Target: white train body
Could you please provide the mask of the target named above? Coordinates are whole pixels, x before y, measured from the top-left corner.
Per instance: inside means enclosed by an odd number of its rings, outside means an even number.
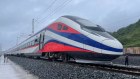
[[[111,60],[123,54],[123,47],[121,43],[116,39],[109,34],[103,29],[98,25],[96,25],[89,21],[78,17],[72,16],[63,16],[57,19],[57,20],[40,31],[23,42],[15,47],[7,51],[10,53],[19,54],[25,54],[38,55],[46,53],[63,53],[67,54],[72,57],[75,58],[85,59],[90,60]]]

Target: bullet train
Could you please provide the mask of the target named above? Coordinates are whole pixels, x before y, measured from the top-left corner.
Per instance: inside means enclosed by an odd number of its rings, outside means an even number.
[[[9,54],[26,56],[39,57],[45,57],[51,59],[61,59],[64,61],[74,60],[79,59],[88,60],[107,61],[113,60],[114,59],[123,54],[123,47],[121,43],[107,32],[100,26],[93,23],[85,19],[79,17],[73,16],[62,16],[52,23],[43,29],[27,39],[16,46],[8,50],[8,52]]]

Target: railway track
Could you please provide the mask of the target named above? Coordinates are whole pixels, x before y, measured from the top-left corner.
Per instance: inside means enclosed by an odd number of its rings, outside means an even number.
[[[68,64],[82,67],[95,68],[96,69],[108,71],[121,73],[126,74],[140,76],[140,68],[136,67],[122,65],[116,64],[108,64],[94,63],[77,63],[72,61],[64,64]],[[60,61],[59,61],[55,61],[53,62],[57,62],[63,64],[65,63]],[[41,58],[41,60],[46,60],[48,59]]]
[[[140,76],[140,68],[137,68],[129,66],[116,65],[110,64],[96,64],[98,63],[87,64],[77,63],[80,65],[84,67],[96,68],[96,69],[108,71],[121,73],[126,74],[133,75]]]
[[[58,61],[54,61],[53,62],[63,64],[67,64],[81,67],[93,68],[99,70],[107,71],[120,73],[127,74],[131,75],[140,76],[140,66],[139,68],[137,67],[128,66],[116,64],[108,64],[94,63],[78,63],[71,61],[67,63],[63,62],[60,61],[62,60],[56,60]],[[41,58],[36,60],[41,60],[51,62],[53,61],[52,60],[49,60],[46,58]],[[31,59],[35,59],[37,58],[33,58]]]

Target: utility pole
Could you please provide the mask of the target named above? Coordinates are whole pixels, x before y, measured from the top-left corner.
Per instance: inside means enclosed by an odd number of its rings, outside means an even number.
[[[32,34],[34,34],[34,19],[32,19]]]
[[[0,42],[0,57],[3,53],[2,50],[2,46]]]
[[[19,41],[20,37],[18,35],[17,37],[17,41],[16,45],[20,44],[19,43]]]
[[[2,50],[2,45],[0,43],[0,53]]]

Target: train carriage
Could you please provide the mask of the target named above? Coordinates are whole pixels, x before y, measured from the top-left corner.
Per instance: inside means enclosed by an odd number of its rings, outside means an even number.
[[[112,60],[119,56],[123,54],[123,47],[121,43],[104,30],[101,26],[94,24],[91,22],[85,19],[80,18],[75,16],[63,16],[57,19],[57,20],[46,27],[40,31],[21,43],[9,51],[11,53],[20,54],[30,56],[36,56],[38,57],[43,56],[52,59],[61,59],[67,61],[71,59],[79,59],[92,60],[107,61]]]

